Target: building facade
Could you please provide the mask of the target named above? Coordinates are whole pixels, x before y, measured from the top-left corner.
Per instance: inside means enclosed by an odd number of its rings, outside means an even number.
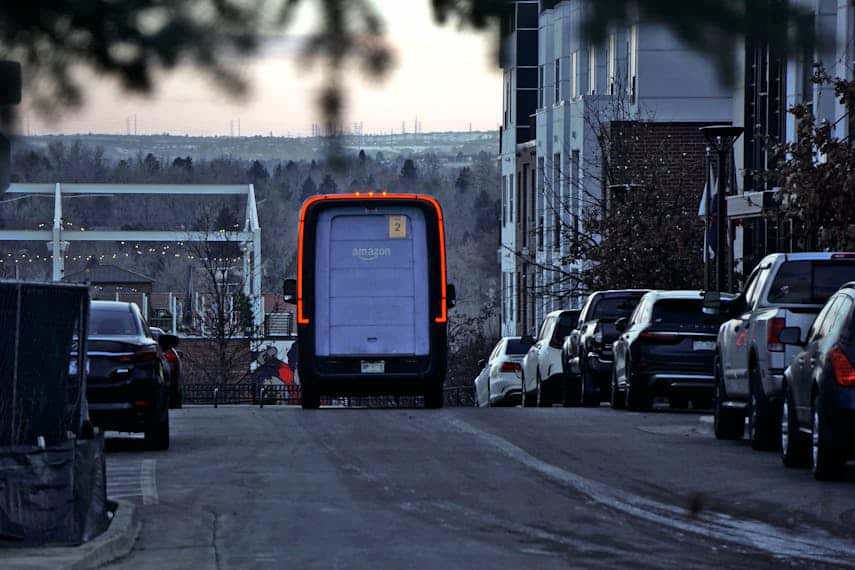
[[[503,30],[505,103],[501,153],[502,175],[502,334],[534,334],[545,314],[554,309],[579,307],[588,292],[577,278],[581,267],[570,251],[568,233],[579,232],[585,208],[602,206],[608,199],[604,154],[610,152],[603,144],[603,132],[619,124],[654,123],[647,136],[685,140],[685,152],[703,157],[705,145],[698,128],[710,124],[732,123],[733,107],[732,92],[721,83],[715,68],[706,58],[688,48],[661,25],[636,19],[625,26],[612,29],[604,45],[590,45],[580,27],[590,0],[539,1],[514,3],[515,23],[509,18]],[[702,165],[687,191],[702,195],[703,175]],[[632,146],[622,156],[609,158],[632,161]],[[536,36],[532,35],[531,13],[536,10]],[[537,53],[535,68],[531,66],[531,49]],[[621,181],[630,188],[632,180]]]
[[[734,124],[746,127],[744,135],[734,146],[735,166],[738,174],[736,195],[728,197],[728,211],[733,249],[732,267],[735,275],[730,287],[737,288],[740,282],[767,253],[797,251],[800,247],[799,238],[776,213],[776,188],[752,173],[772,167],[777,159],[774,148],[775,143],[797,141],[797,120],[786,111],[797,104],[804,103],[810,106],[818,122],[831,124],[837,137],[855,139],[855,114],[849,112],[837,99],[832,87],[815,85],[811,81],[815,63],[820,63],[832,75],[852,80],[855,58],[855,7],[850,0],[792,0],[814,14],[815,31],[829,40],[820,49],[794,57],[778,52],[763,41],[748,38],[738,51],[737,84],[733,101]]]

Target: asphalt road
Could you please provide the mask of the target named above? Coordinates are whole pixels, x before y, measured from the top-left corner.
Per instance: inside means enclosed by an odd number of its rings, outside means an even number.
[[[108,492],[139,503],[144,526],[134,554],[112,566],[126,568],[570,568],[726,566],[732,568],[855,566],[855,467],[850,467],[847,482],[816,483],[806,471],[784,470],[776,454],[754,452],[743,442],[717,442],[707,418],[695,413],[655,412],[644,414],[597,409],[523,409],[367,410],[228,407],[193,407],[172,412],[173,438],[169,452],[144,452],[139,439],[108,440]]]

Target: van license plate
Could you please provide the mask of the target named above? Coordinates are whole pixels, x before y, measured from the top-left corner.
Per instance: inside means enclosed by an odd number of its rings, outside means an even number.
[[[366,361],[362,360],[361,363],[361,372],[367,374],[377,374],[385,372],[385,361]]]
[[[715,351],[715,342],[711,341],[695,341],[693,344],[693,350],[698,351]]]

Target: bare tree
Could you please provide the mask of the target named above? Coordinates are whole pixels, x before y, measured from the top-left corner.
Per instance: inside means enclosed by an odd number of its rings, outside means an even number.
[[[190,360],[195,367],[202,372],[209,383],[236,384],[248,378],[252,341],[261,334],[254,325],[251,303],[244,291],[250,277],[241,265],[242,253],[239,243],[239,228],[236,215],[224,206],[215,216],[212,209],[207,209],[199,216],[194,231],[203,238],[188,242],[187,248],[196,271],[195,285],[199,294],[200,303],[193,310],[197,327],[205,337],[211,340],[211,349],[188,354]]]

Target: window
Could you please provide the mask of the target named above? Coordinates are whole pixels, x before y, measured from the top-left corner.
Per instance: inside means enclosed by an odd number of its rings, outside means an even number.
[[[515,175],[510,173],[509,178],[509,222],[512,224],[517,217],[515,213],[515,204],[519,203],[515,199]]]
[[[597,91],[597,60],[596,45],[590,44],[588,52],[588,90],[591,95],[595,95]]]
[[[570,82],[571,88],[570,86],[571,97],[574,98],[578,97],[579,93],[578,86],[578,51],[574,51],[571,55]]]
[[[751,277],[745,295],[747,308],[752,311],[755,306],[759,295],[760,288],[761,277],[767,269],[757,270],[756,274]]]
[[[839,305],[835,307],[835,314],[836,316],[833,323],[829,328],[829,332],[836,337],[840,338],[844,331],[844,326],[847,326],[849,316],[852,311],[853,302],[850,298],[842,294],[839,296]]]
[[[630,316],[635,310],[643,294],[638,294],[637,296],[615,297],[600,297],[592,308],[587,320],[600,319],[616,319]]]
[[[838,290],[842,284],[855,280],[855,263],[849,262],[791,261],[781,265],[768,294],[768,301],[772,303],[795,304],[822,304]]]
[[[581,191],[580,186],[580,150],[573,150],[571,154],[570,173],[571,214],[573,218],[574,235],[578,235],[580,227],[581,208],[580,207],[580,195]]]
[[[123,309],[119,310],[113,309],[104,309],[96,307],[90,308],[89,323],[89,335],[94,336],[100,335],[111,336],[137,336],[142,332],[133,314],[130,310]]]
[[[628,44],[629,42],[628,80],[627,84],[629,100],[632,105],[636,102],[637,88],[638,30],[638,25],[633,25],[630,30]]]
[[[609,36],[608,41],[607,64],[607,72],[608,94],[611,95],[615,95],[615,88],[617,69],[617,37],[614,33]]]
[[[544,249],[544,216],[540,215],[538,218],[537,235],[537,242],[538,250],[541,251]]]
[[[554,103],[556,104],[560,102],[561,98],[561,70],[560,59],[556,59],[554,65]]]
[[[541,110],[544,106],[544,77],[545,73],[543,64],[538,67],[538,103],[537,108]]]
[[[507,224],[508,195],[508,186],[507,188],[508,177],[503,175],[502,180],[502,224],[503,226]]]
[[[561,168],[561,156],[559,152],[553,155],[553,178],[552,199],[553,221],[553,249],[560,249],[560,213],[563,206],[563,186]]]

